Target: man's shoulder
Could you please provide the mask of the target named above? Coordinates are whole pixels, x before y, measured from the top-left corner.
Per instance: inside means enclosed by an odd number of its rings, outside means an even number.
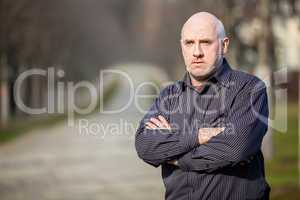
[[[234,69],[233,68],[232,73],[231,79],[236,80],[242,82],[252,81],[257,82],[261,82],[262,80],[258,77],[245,71]]]
[[[261,87],[265,88],[266,86],[263,80],[256,76],[247,72],[239,70],[232,70],[231,81],[231,83],[237,87],[252,88],[258,88],[256,87],[263,88]]]

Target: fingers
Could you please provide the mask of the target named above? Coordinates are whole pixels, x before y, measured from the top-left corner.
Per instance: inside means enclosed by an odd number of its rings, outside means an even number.
[[[149,129],[157,129],[158,127],[154,124],[150,122],[146,122],[146,128]]]
[[[213,128],[221,132],[225,130],[225,127],[216,127],[218,128]]]
[[[146,122],[146,128],[151,129],[171,129],[170,125],[169,124],[165,118],[163,116],[159,115],[158,118],[150,118],[150,121],[148,122]]]
[[[165,128],[170,129],[171,129],[170,125],[169,124],[165,118],[163,116],[159,115],[158,117],[161,122]]]
[[[167,161],[167,163],[173,165],[178,166],[178,160],[170,160],[172,161]]]
[[[220,133],[225,130],[225,127],[219,127],[215,128],[211,128],[212,135],[215,136],[219,134]]]
[[[203,144],[209,141],[212,137],[216,136],[221,133],[221,132],[225,130],[225,127],[219,127],[215,128],[203,128],[199,129],[198,134],[199,143],[202,144]]]
[[[224,128],[226,127],[217,127],[215,128],[202,128],[198,130],[200,131],[201,129],[202,134],[208,135],[212,135],[216,136],[217,135],[226,129]]]
[[[159,128],[164,128],[164,125],[163,124],[159,119],[155,118],[150,118],[150,121],[154,124]]]

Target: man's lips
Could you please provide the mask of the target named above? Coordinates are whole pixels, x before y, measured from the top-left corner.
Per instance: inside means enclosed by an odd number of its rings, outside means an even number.
[[[192,64],[200,64],[204,63],[204,61],[193,61]]]

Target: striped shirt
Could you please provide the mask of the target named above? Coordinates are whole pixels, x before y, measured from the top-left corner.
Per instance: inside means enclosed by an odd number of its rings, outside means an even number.
[[[164,88],[154,102],[147,113],[141,121],[135,137],[135,146],[139,157],[147,163],[156,167],[161,166],[162,176],[166,191],[165,200],[229,200],[260,199],[269,192],[270,188],[265,179],[263,156],[261,152],[262,139],[268,128],[268,102],[265,84],[258,78],[247,73],[231,69],[225,58],[223,63],[209,80],[200,90],[195,88],[191,85],[190,76],[186,73],[184,79]],[[212,138],[205,144],[198,144],[198,130],[205,127],[225,127],[224,131]],[[145,123],[149,121],[151,117],[156,117],[160,115],[164,116],[171,125],[171,129],[146,129]],[[178,167],[167,162],[172,160],[178,160]]]

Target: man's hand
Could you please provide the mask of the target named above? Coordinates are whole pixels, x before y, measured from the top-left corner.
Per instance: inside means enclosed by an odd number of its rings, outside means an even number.
[[[167,121],[163,116],[159,115],[158,118],[150,118],[150,121],[148,122],[146,122],[146,128],[149,129],[171,129],[171,127]]]
[[[204,144],[208,142],[211,138],[217,135],[226,129],[223,127],[219,127],[217,128],[200,128],[198,132],[198,138],[199,144]]]
[[[170,160],[172,161],[168,161],[167,163],[172,165],[179,166],[178,164],[178,160]]]

